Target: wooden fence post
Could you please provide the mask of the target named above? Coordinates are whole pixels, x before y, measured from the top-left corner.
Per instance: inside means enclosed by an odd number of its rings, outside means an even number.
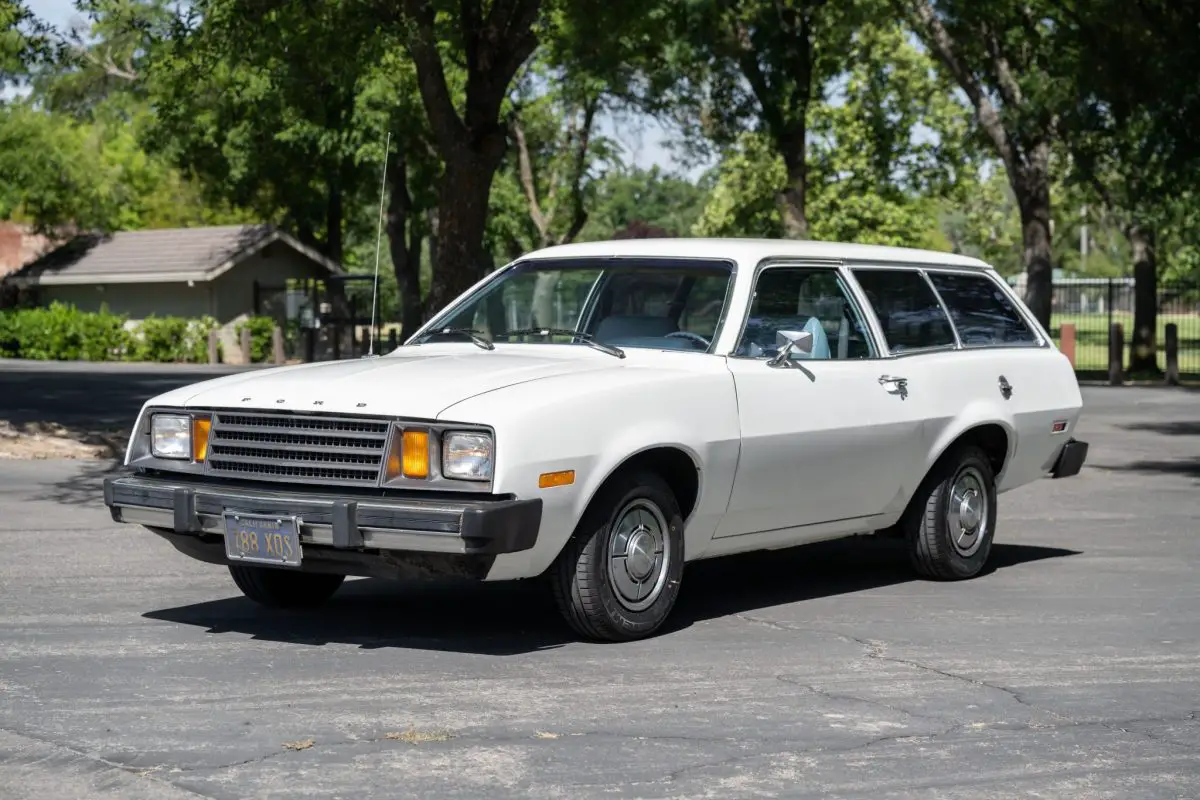
[[[1178,347],[1178,327],[1176,323],[1168,323],[1165,327],[1165,357],[1166,367],[1165,380],[1167,385],[1176,386],[1180,384],[1179,354]]]
[[[1068,359],[1073,369],[1076,364],[1076,325],[1073,323],[1064,323],[1061,327],[1060,346],[1060,350]]]
[[[248,325],[241,327],[240,336],[240,347],[242,354],[242,363],[247,364],[251,363],[251,357],[252,353],[251,346],[251,333]]]
[[[281,365],[285,362],[284,347],[284,342],[282,330],[278,325],[275,325],[272,332],[272,342],[273,360],[276,365]]]
[[[215,364],[219,363],[218,334],[215,328],[208,332],[207,350],[208,364]]]
[[[1124,338],[1121,323],[1111,323],[1109,339],[1109,385],[1121,385],[1124,379],[1123,370]]]

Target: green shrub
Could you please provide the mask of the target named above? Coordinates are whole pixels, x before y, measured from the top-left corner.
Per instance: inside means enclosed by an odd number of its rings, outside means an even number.
[[[126,329],[127,317],[108,313],[105,308],[99,312],[82,312],[70,305],[56,302],[45,308],[0,310],[0,357],[40,360],[137,361],[206,363],[208,358],[208,333],[218,326],[211,316],[193,320],[177,317],[148,317],[132,330]]]
[[[130,343],[130,336],[124,328],[125,318],[105,312],[93,313],[81,312],[72,305],[55,302],[46,308],[9,310],[0,312],[0,352],[3,356],[39,360],[104,360],[119,359],[126,353]]]
[[[273,346],[273,333],[276,323],[274,318],[263,316],[254,316],[237,325],[236,333],[240,340],[242,330],[248,328],[250,332],[251,362],[265,362],[271,358]]]

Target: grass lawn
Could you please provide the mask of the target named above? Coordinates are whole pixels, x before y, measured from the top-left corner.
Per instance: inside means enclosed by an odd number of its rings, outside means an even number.
[[[1063,324],[1070,323],[1076,325],[1076,369],[1080,371],[1107,371],[1109,316],[1105,313],[1089,313],[1085,314],[1056,314],[1052,317],[1050,334],[1057,343],[1061,343],[1061,328]],[[1200,374],[1200,314],[1160,313],[1157,318],[1158,366],[1165,370],[1165,326],[1173,322],[1178,328],[1180,372],[1188,374]],[[1122,326],[1125,345],[1125,365],[1129,363],[1129,345],[1133,323],[1133,314],[1124,312],[1115,312],[1110,320]]]

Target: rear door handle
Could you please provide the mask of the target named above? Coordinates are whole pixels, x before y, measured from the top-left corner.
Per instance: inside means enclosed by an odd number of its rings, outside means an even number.
[[[908,395],[907,382],[906,378],[896,376],[882,375],[878,380],[880,385],[894,384],[894,389],[889,389],[889,393],[899,394],[903,400]]]

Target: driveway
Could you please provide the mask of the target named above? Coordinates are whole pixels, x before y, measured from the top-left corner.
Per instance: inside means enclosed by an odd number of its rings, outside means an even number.
[[[110,522],[98,497],[103,462],[0,462],[0,797],[628,797],[1079,798],[1177,798],[1200,793],[1200,536],[1200,395],[1186,391],[1087,388],[1083,436],[1093,442],[1089,466],[1073,480],[1047,480],[1003,496],[992,571],[970,582],[913,581],[895,543],[859,539],[689,566],[671,630],[651,640],[616,646],[573,641],[538,585],[404,586],[369,580],[350,581],[321,612],[295,615],[263,611],[241,597],[223,569],[190,561],[148,532]]]

